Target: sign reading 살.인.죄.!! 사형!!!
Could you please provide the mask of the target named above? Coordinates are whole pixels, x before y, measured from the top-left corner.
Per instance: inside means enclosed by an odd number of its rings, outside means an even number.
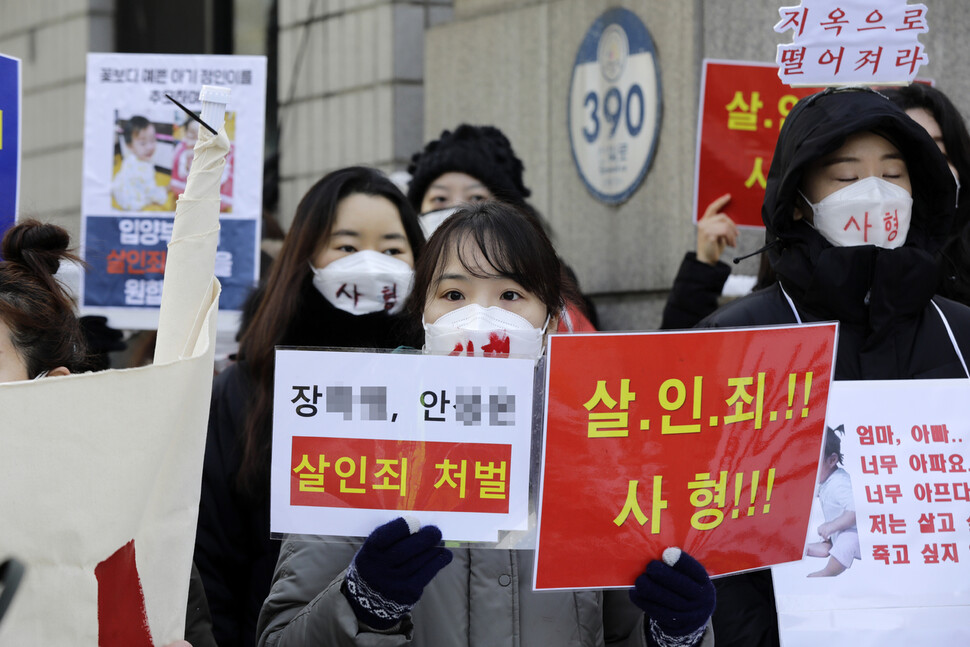
[[[549,343],[541,499],[535,586],[539,589],[624,587],[632,585],[649,559],[658,558],[667,546],[679,546],[700,560],[713,576],[800,559],[812,499],[835,347],[836,323],[756,329],[553,336]]]

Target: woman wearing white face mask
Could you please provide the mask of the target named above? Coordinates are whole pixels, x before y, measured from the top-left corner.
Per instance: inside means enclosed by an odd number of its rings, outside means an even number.
[[[308,647],[312,645],[392,647],[408,644],[417,647],[492,645],[522,645],[655,647],[713,645],[708,623],[715,602],[713,586],[702,565],[674,548],[651,562],[633,590],[532,592],[533,550],[444,548],[438,528],[420,525],[413,519],[398,518],[375,529],[365,541],[310,542],[287,539],[283,545],[274,583],[260,616],[259,641],[260,647]],[[563,303],[560,264],[546,235],[514,207],[503,203],[486,202],[462,208],[437,229],[416,267],[415,288],[407,309],[416,321],[424,320],[426,349],[460,353],[538,356],[546,329],[554,327]],[[482,351],[479,341],[494,348]]]
[[[500,231],[509,224],[493,214],[506,207],[492,203],[466,208],[443,225],[441,232],[427,248],[428,256],[416,274],[415,298],[408,303],[413,315],[421,317],[425,336],[424,348],[430,352],[484,356],[524,356],[537,358],[542,350],[546,331],[556,330],[564,301],[559,262],[551,245],[538,245],[527,237],[513,235],[513,231]]]
[[[217,642],[223,647],[254,644],[257,612],[268,591],[280,544],[269,536],[269,485],[274,347],[280,345],[362,348],[391,348],[415,342],[401,312],[413,278],[412,268],[425,242],[415,215],[403,194],[380,171],[355,166],[330,173],[310,189],[303,198],[267,281],[248,305],[255,305],[240,335],[239,361],[218,375],[214,383],[195,554],[209,600]]]
[[[970,308],[934,294],[939,280],[935,255],[947,239],[954,213],[955,183],[943,156],[928,133],[882,95],[872,90],[828,90],[800,100],[788,115],[780,134],[768,176],[762,215],[767,231],[767,254],[779,280],[773,285],[730,303],[698,324],[703,327],[727,327],[837,320],[840,324],[834,378],[840,380],[967,378],[970,355]],[[713,621],[717,636],[732,644],[777,646],[777,624],[770,573],[764,571],[718,579],[719,605]]]

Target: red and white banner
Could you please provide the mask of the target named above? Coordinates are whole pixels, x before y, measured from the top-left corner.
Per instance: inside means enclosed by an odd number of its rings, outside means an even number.
[[[667,546],[680,546],[700,560],[713,576],[800,559],[812,500],[835,349],[836,323],[737,330],[697,330],[684,332],[552,336],[548,346],[546,421],[535,588],[540,589],[630,587],[649,559],[658,558]]]
[[[421,523],[439,525],[446,540],[495,542],[506,537],[499,532],[528,530],[530,460],[532,441],[534,360],[510,358],[458,357],[404,353],[376,353],[278,349],[276,359],[271,500],[271,530],[275,533],[315,535],[367,536],[373,528],[406,512],[418,517]]]
[[[771,64],[737,61],[704,60],[699,111],[693,218],[695,223],[702,217],[706,206],[725,193],[731,193],[731,201],[724,210],[739,226],[763,228],[761,212],[768,172],[779,132],[788,113],[799,99],[822,88],[789,88],[779,80],[776,66]]]

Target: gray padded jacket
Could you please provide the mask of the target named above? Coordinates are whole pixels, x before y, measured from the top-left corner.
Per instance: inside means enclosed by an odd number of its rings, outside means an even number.
[[[271,590],[257,624],[259,647],[323,647],[351,645],[386,647],[409,645],[420,647],[468,647],[491,646],[526,647],[603,647],[608,646],[645,647],[643,613],[629,600],[627,590],[532,592],[533,550],[453,549],[454,560],[434,577],[410,615],[398,628],[385,633],[375,632],[360,624],[341,591],[345,571],[360,545],[355,541],[323,542],[288,539],[284,541]],[[710,625],[701,644],[705,647],[713,647],[714,641]]]

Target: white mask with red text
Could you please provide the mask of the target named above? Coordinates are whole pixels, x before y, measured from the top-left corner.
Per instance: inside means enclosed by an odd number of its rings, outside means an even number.
[[[424,350],[452,355],[485,356],[516,356],[538,358],[543,350],[543,341],[549,317],[541,329],[536,328],[522,316],[496,306],[485,307],[474,303],[444,314],[431,324],[424,322],[425,338]]]
[[[904,188],[875,176],[870,176],[832,193],[814,205],[802,194],[814,212],[813,226],[832,246],[841,247],[872,245],[888,249],[900,247],[905,243],[910,225],[913,200],[911,195]]]
[[[311,267],[313,274],[313,285],[332,305],[351,314],[359,315],[385,311],[394,315],[402,309],[413,284],[413,269],[406,263],[389,255],[370,250],[364,250],[347,255],[332,262],[322,268]]]

